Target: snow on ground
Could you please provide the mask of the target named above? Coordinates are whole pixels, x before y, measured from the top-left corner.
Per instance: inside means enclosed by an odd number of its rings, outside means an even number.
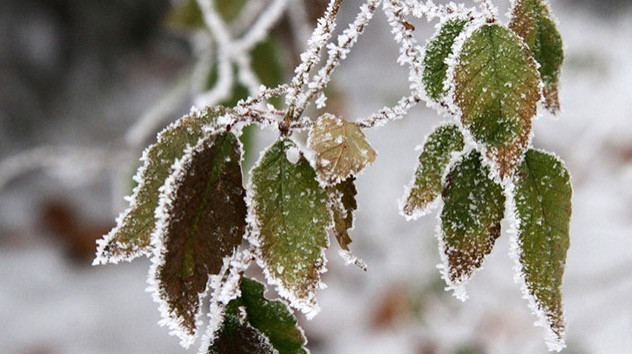
[[[415,108],[405,119],[366,133],[379,155],[377,162],[358,179],[359,209],[351,249],[368,263],[369,272],[345,265],[333,244],[325,277],[328,288],[319,292],[321,313],[309,322],[300,315],[315,353],[452,353],[456,352],[537,353],[546,352],[542,330],[531,325],[535,321],[513,280],[513,264],[508,255],[507,234],[502,235],[484,268],[468,286],[470,299],[463,304],[444,291],[436,265],[439,259],[434,231],[436,213],[410,223],[398,214],[397,203],[413,172],[417,157],[414,148],[441,118],[426,108]],[[546,116],[536,121],[535,146],[556,152],[564,159],[574,178],[572,235],[564,286],[568,331],[569,352],[602,353],[626,353],[632,346],[632,237],[632,139],[632,40],[632,13],[610,18],[593,17],[568,5],[555,8],[566,45],[567,58],[561,88],[563,111],[558,120]],[[185,352],[164,328],[158,327],[159,314],[146,289],[147,260],[114,266],[77,268],[65,260],[59,249],[28,232],[21,236],[30,247],[0,245],[0,353],[170,353]],[[395,64],[397,51],[381,13],[334,78],[345,93],[346,108],[350,118],[362,118],[405,94],[407,71]],[[34,206],[29,200],[29,190],[42,191],[17,183],[1,193],[0,206],[0,230],[15,229],[28,222]],[[102,217],[109,212],[97,193],[84,198],[83,205]],[[417,36],[428,36],[432,31],[429,25],[417,26]],[[265,147],[271,137],[266,134],[259,144]]]

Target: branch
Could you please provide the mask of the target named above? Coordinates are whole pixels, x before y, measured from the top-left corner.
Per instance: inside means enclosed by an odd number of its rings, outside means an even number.
[[[396,105],[392,107],[384,107],[377,112],[366,118],[356,121],[357,125],[362,128],[380,127],[385,125],[390,121],[401,119],[407,114],[409,110],[417,104],[422,101],[422,97],[415,95],[414,95],[401,98]]]
[[[312,69],[320,60],[320,53],[330,38],[336,26],[335,20],[341,4],[343,0],[330,0],[329,4],[324,14],[318,21],[317,25],[307,43],[307,48],[305,52],[301,54],[301,63],[295,68],[295,75],[292,81],[291,88],[287,98],[288,109],[291,113],[296,105],[298,97],[309,78],[309,74]]]
[[[296,110],[293,115],[294,118],[299,117],[304,111],[308,103],[318,94],[322,92],[331,79],[332,73],[342,60],[344,60],[351,49],[365,29],[369,22],[372,18],[381,0],[368,0],[365,4],[360,7],[360,10],[353,23],[348,26],[338,38],[337,45],[332,43],[327,45],[328,51],[328,59],[325,65],[319,71],[308,85],[308,91],[303,95],[299,96]]]
[[[400,55],[396,61],[402,66],[407,65],[410,67],[408,80],[413,94],[421,97],[423,94],[423,82],[422,84],[423,70],[422,49],[417,43],[412,34],[413,30],[406,27],[404,24],[406,21],[404,15],[411,10],[402,4],[399,0],[390,0],[384,3],[383,9],[393,33],[395,41],[400,45]]]
[[[261,13],[256,22],[252,26],[249,31],[238,40],[231,44],[231,52],[233,56],[239,53],[244,53],[250,50],[255,45],[266,37],[270,29],[278,20],[286,9],[289,0],[276,0],[262,13]]]
[[[476,12],[476,7],[471,7],[467,8],[463,3],[456,4],[452,2],[445,4],[437,5],[431,0],[427,0],[424,4],[418,0],[405,0],[405,5],[413,16],[420,19],[425,17],[429,22],[437,18],[442,18],[449,15],[458,14],[470,17],[469,15]]]

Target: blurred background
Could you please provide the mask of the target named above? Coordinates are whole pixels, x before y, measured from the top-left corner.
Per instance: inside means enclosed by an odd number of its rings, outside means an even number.
[[[126,207],[122,197],[130,193],[140,153],[162,127],[188,111],[197,95],[212,87],[217,79],[213,48],[206,43],[195,1],[141,0],[81,1],[59,0],[0,0],[0,353],[184,353],[177,340],[156,324],[160,314],[145,289],[149,262],[143,258],[127,264],[91,267],[96,241],[113,226],[114,217]],[[507,235],[503,233],[484,268],[468,286],[470,299],[463,304],[443,290],[444,285],[435,266],[439,261],[433,215],[410,223],[398,214],[397,201],[411,177],[418,156],[414,149],[442,118],[426,107],[417,107],[404,119],[366,133],[380,157],[358,180],[359,204],[351,249],[368,263],[368,273],[344,264],[332,242],[325,282],[329,287],[319,293],[322,312],[309,322],[299,315],[313,353],[545,353],[543,331],[531,325],[535,321],[513,280],[513,264],[508,255]],[[536,121],[534,146],[558,153],[574,176],[573,217],[564,291],[568,329],[568,353],[632,353],[632,188],[632,23],[632,3],[626,0],[551,1],[567,48],[561,87],[562,113],[555,118],[545,114]],[[335,73],[327,109],[353,119],[366,116],[406,95],[408,70],[397,65],[398,48],[380,11],[349,57]],[[327,4],[325,0],[305,0],[306,7],[292,6],[264,41],[252,50],[253,68],[262,83],[273,86],[290,78],[306,33]],[[247,134],[248,150],[255,156],[276,137],[274,132],[256,131]],[[221,14],[228,21],[239,19],[238,10],[247,0],[218,0]],[[342,8],[339,29],[354,18],[361,1],[348,0]],[[434,31],[433,24],[419,20],[414,34],[422,44]],[[231,105],[249,92],[237,83],[221,102]],[[510,1],[494,1],[504,15]],[[250,0],[265,5],[270,1]]]

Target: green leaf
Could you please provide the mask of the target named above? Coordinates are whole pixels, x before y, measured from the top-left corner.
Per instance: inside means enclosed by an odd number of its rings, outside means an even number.
[[[451,158],[452,154],[462,151],[464,147],[464,139],[462,134],[457,126],[453,124],[448,124],[436,128],[427,138],[419,158],[419,164],[416,171],[412,185],[405,198],[405,203],[402,207],[402,211],[407,217],[416,218],[423,215],[429,211],[431,204],[438,197],[442,190],[442,176],[444,175]]]
[[[241,146],[235,134],[219,131],[202,140],[177,163],[161,194],[160,207],[155,213],[160,216],[158,228],[152,237],[156,247],[149,281],[155,285],[154,299],[161,304],[165,321],[186,342],[198,332],[196,320],[200,313],[201,298],[206,292],[209,276],[221,272],[226,257],[230,257],[241,243],[245,232],[247,210],[240,163],[241,157]]]
[[[473,272],[481,267],[485,258],[491,251],[500,234],[505,205],[505,197],[501,186],[492,180],[489,176],[489,168],[483,164],[482,157],[478,151],[472,151],[462,157],[451,169],[446,178],[446,182],[442,194],[444,205],[441,215],[441,233],[440,237],[444,263],[443,275],[446,281],[455,291],[455,295],[462,299],[467,298],[460,288],[471,276]]]
[[[280,301],[272,301],[265,298],[264,294],[265,290],[264,285],[255,280],[244,277],[240,283],[241,296],[231,301],[227,306],[223,325],[217,337],[210,346],[209,353],[267,353],[275,350],[281,354],[303,354],[308,352],[305,348],[306,340],[301,329],[299,328],[295,317],[284,303]]]
[[[305,348],[306,341],[302,331],[299,327],[295,317],[285,304],[280,301],[270,301],[264,297],[265,287],[258,281],[243,277],[240,284],[241,296],[227,304],[223,325],[215,339],[209,347],[209,353],[223,354],[228,353],[272,353],[274,349],[281,354],[303,354],[308,352]]]
[[[335,184],[361,172],[365,167],[375,161],[376,153],[371,147],[359,127],[353,123],[330,114],[320,116],[309,134],[308,145],[316,154],[316,169],[323,180],[329,184]]]
[[[269,147],[251,173],[252,193],[250,214],[253,220],[253,228],[257,231],[250,240],[257,248],[257,258],[264,266],[266,275],[271,283],[278,285],[280,295],[290,300],[291,305],[299,308],[308,315],[315,315],[318,309],[315,299],[315,291],[320,284],[320,275],[324,270],[325,259],[324,251],[328,244],[326,229],[331,225],[331,216],[327,208],[327,196],[316,180],[316,173],[293,142],[285,137]]]
[[[438,32],[427,45],[423,62],[424,67],[423,76],[423,81],[425,89],[429,97],[437,101],[446,93],[444,89],[444,83],[446,79],[448,66],[445,61],[452,52],[452,47],[456,38],[462,32],[468,20],[461,18],[454,18],[447,21],[443,24]]]
[[[159,195],[159,189],[170,174],[172,164],[183,155],[185,150],[188,146],[195,145],[204,134],[203,127],[214,124],[215,120],[224,113],[224,108],[218,107],[207,108],[204,112],[184,116],[158,134],[157,142],[146,149],[141,159],[142,164],[134,179],[139,183],[134,189],[130,202],[130,206],[117,220],[117,226],[98,243],[97,255],[94,261],[95,264],[116,263],[122,260],[130,261],[140,255],[147,255],[151,252],[150,237],[155,228],[156,221],[154,211],[158,205]]]
[[[542,79],[545,85],[544,90],[545,105],[554,114],[558,112],[560,107],[558,95],[558,88],[560,75],[564,57],[563,44],[561,36],[551,15],[548,4],[541,0],[517,0],[512,11],[512,18],[509,27],[523,39],[529,47],[536,61],[540,64],[539,71]]]
[[[521,39],[510,30],[497,24],[482,25],[465,41],[455,69],[455,101],[462,113],[461,122],[469,129],[476,141],[485,145],[488,157],[496,162],[502,179],[512,175],[528,143],[532,127],[532,119],[535,115],[540,94],[540,79],[533,60],[528,53]]]
[[[561,289],[567,251],[569,247],[569,228],[572,209],[571,203],[572,191],[569,173],[558,158],[546,152],[530,149],[526,153],[516,178],[514,196],[518,221],[518,244],[519,260],[528,293],[538,309],[545,316],[545,320],[552,332],[553,348],[563,348],[565,327],[563,313]]]
[[[327,192],[329,196],[329,206],[332,212],[334,224],[333,225],[333,232],[341,248],[346,251],[349,251],[349,245],[352,241],[347,231],[353,228],[353,213],[357,208],[357,203],[355,197],[357,193],[355,185],[355,177],[351,177],[346,180],[334,186],[327,187]]]

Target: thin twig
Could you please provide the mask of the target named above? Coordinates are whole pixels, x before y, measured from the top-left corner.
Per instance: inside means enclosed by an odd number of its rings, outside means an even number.
[[[364,31],[369,22],[372,18],[381,0],[369,0],[359,8],[360,10],[353,23],[348,26],[338,38],[337,44],[331,43],[327,45],[328,51],[328,59],[324,67],[320,69],[313,79],[308,85],[308,91],[299,98],[296,109],[293,113],[294,118],[299,117],[304,111],[307,105],[315,96],[324,91],[327,84],[328,84],[335,69],[346,57],[355,43],[357,42],[358,38]]]
[[[292,80],[291,89],[287,96],[288,111],[293,112],[303,87],[309,78],[309,74],[314,66],[320,61],[320,53],[330,38],[336,26],[335,20],[341,4],[343,0],[330,0],[329,4],[323,15],[318,21],[317,25],[308,41],[308,46],[306,51],[301,54],[301,62],[295,70],[295,75]],[[292,112],[288,117],[294,119]]]
[[[366,118],[356,121],[357,125],[362,128],[367,128],[383,126],[389,122],[403,118],[408,112],[408,111],[422,100],[420,96],[414,95],[401,98],[396,105],[391,107],[384,107],[377,112]]]

